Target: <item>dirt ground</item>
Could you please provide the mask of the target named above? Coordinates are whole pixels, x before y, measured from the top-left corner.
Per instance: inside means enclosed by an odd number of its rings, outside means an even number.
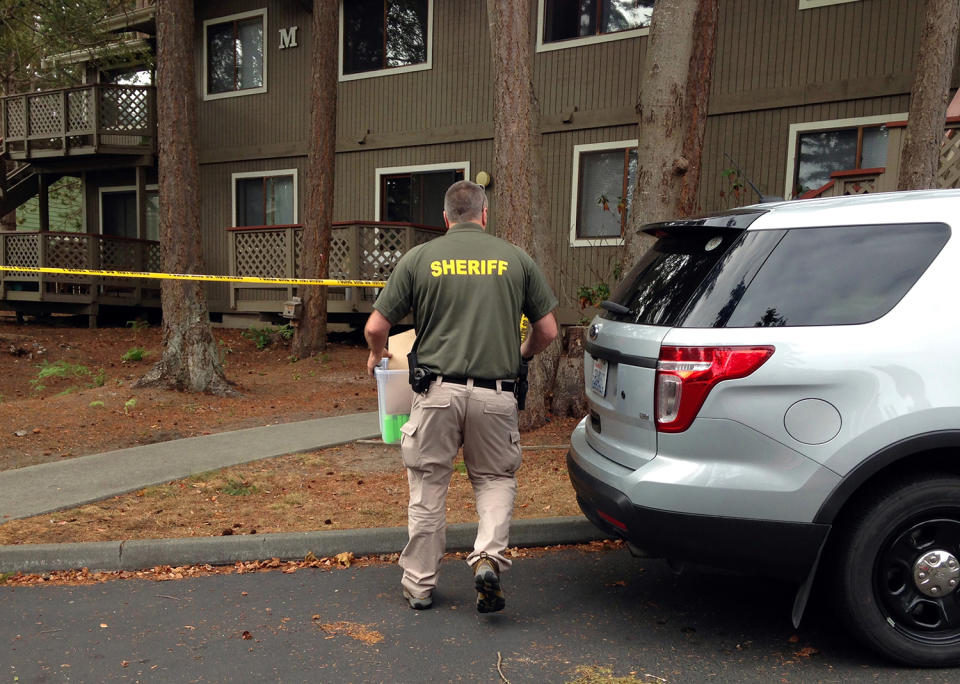
[[[326,353],[310,359],[292,360],[287,343],[277,335],[259,339],[249,331],[214,328],[227,376],[242,396],[230,398],[131,388],[132,382],[144,374],[161,355],[160,329],[133,322],[89,331],[81,320],[64,317],[16,324],[14,316],[0,313],[0,471],[133,446],[247,427],[377,410],[376,383],[365,374],[366,351],[361,340],[345,336],[333,339]],[[406,481],[397,446],[366,440],[311,453],[266,459],[165,484],[79,508],[0,524],[0,544],[63,542],[279,532],[405,525]],[[525,462],[518,474],[520,485],[515,514],[518,518],[579,514],[564,464],[566,444],[577,419],[564,418],[522,435]],[[462,463],[457,464],[448,499],[448,522],[475,521],[471,490]]]

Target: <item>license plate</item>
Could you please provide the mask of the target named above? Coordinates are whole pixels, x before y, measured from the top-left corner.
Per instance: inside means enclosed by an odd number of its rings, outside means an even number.
[[[608,367],[608,361],[601,359],[594,359],[593,366],[591,386],[592,390],[601,396],[605,395]]]

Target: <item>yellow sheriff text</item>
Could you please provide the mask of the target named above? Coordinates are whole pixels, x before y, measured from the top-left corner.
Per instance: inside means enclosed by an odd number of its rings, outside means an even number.
[[[431,276],[436,277],[448,275],[503,275],[507,270],[509,261],[493,259],[447,259],[431,261],[430,266]]]

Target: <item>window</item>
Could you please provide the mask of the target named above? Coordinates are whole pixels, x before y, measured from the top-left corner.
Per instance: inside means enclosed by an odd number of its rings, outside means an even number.
[[[392,73],[430,68],[433,0],[352,0],[341,4],[341,79],[362,78],[381,75],[388,71]]]
[[[444,228],[443,211],[444,196],[450,185],[469,176],[469,163],[464,162],[457,164],[447,164],[377,169],[378,182],[377,195],[378,199],[377,215],[379,221],[404,222]]]
[[[266,92],[266,57],[264,49],[264,40],[266,17],[265,9],[204,22],[205,54],[204,89],[206,99]]]
[[[757,327],[861,324],[880,318],[896,305],[925,271],[949,238],[950,230],[945,224],[916,224],[918,225],[857,226],[789,230],[761,267],[736,304],[725,327]]]
[[[788,167],[785,197],[796,197],[805,192],[820,188],[831,180],[831,173],[857,169],[884,168],[887,162],[888,131],[887,124],[892,121],[903,121],[908,116],[904,113],[839,120],[813,122],[791,125],[788,149]]]
[[[234,191],[234,226],[255,226],[288,225],[297,223],[297,170],[284,170],[272,172],[233,173]]]
[[[102,188],[100,192],[100,233],[106,235],[133,238],[141,237],[137,232],[136,188],[131,186]],[[142,239],[159,240],[158,220],[159,207],[157,186],[148,186],[145,194],[146,214],[146,223]]]
[[[637,142],[633,140],[609,143],[578,145],[574,147],[573,178],[571,213],[571,245],[576,246],[599,246],[620,244],[627,223],[631,202],[632,188],[635,182],[637,169]]]
[[[538,50],[559,49],[594,42],[632,37],[647,34],[650,25],[655,0],[539,0],[538,27]]]
[[[621,282],[610,299],[626,308],[623,313],[603,312],[605,318],[651,325],[699,328],[740,328],[861,324],[881,318],[899,302],[929,266],[951,235],[945,224],[831,226],[827,227],[745,231],[737,227],[718,227],[692,222],[658,229],[659,238]],[[745,224],[753,221],[751,215],[740,215]]]

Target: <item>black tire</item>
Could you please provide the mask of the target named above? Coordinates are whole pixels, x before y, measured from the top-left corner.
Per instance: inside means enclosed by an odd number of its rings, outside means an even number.
[[[898,662],[913,666],[942,667],[960,664],[960,587],[941,590],[940,596],[930,596],[918,587],[913,572],[923,570],[916,565],[923,557],[932,558],[933,551],[944,551],[960,561],[960,478],[939,473],[887,484],[857,510],[839,531],[836,547],[837,606],[850,631],[869,647]],[[945,564],[949,557],[941,556]]]

